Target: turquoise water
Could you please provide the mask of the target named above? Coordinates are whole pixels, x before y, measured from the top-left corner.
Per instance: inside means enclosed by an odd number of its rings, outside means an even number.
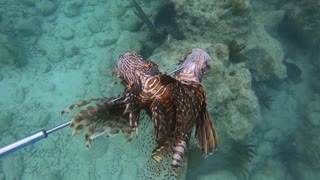
[[[319,143],[320,115],[319,77],[320,57],[319,53],[320,41],[319,0],[237,0],[215,1],[204,0],[136,1],[139,7],[130,0],[113,1],[109,0],[22,0],[10,1],[0,0],[0,147],[7,145],[40,130],[47,130],[71,119],[81,107],[61,117],[60,112],[73,103],[91,98],[116,96],[124,91],[118,78],[114,76],[116,58],[124,51],[136,51],[146,59],[155,61],[163,72],[170,72],[193,48],[203,48],[211,57],[210,66],[202,81],[207,94],[208,109],[216,125],[219,136],[219,146],[217,152],[204,159],[192,136],[188,150],[188,158],[182,171],[180,179],[250,179],[254,180],[275,179],[319,179],[320,157]],[[73,137],[71,127],[66,127],[51,134],[45,139],[5,156],[0,157],[0,180],[15,179],[142,179],[147,178],[164,179],[168,168],[163,166],[170,164],[171,157],[160,165],[154,164],[150,157],[155,145],[152,134],[152,124],[145,114],[142,119],[138,135],[128,144],[121,133],[111,138],[99,137],[93,142],[91,150],[85,148],[84,131]]]

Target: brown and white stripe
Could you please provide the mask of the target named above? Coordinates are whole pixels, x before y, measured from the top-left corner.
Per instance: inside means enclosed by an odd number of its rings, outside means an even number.
[[[187,143],[189,140],[188,136],[186,135],[180,135],[175,142],[176,142],[173,151],[172,164],[170,165],[174,168],[176,168],[178,167],[183,163],[186,152],[185,152],[187,148]]]

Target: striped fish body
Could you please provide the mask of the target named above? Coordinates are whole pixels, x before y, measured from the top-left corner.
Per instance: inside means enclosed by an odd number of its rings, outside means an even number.
[[[116,75],[123,80],[125,87],[125,96],[118,98],[96,98],[83,101],[72,105],[63,110],[62,114],[68,113],[74,108],[86,105],[93,101],[104,102],[80,111],[73,117],[71,124],[75,134],[80,130],[89,126],[89,130],[85,135],[87,143],[86,146],[90,147],[93,140],[97,137],[104,134],[112,136],[122,131],[125,134],[127,142],[130,142],[133,134],[137,132],[140,110],[145,109],[151,112],[155,138],[157,146],[153,152],[152,157],[156,162],[167,162],[168,156],[172,157],[171,165],[172,169],[178,170],[185,160],[187,153],[187,149],[191,133],[193,127],[196,126],[196,140],[205,157],[212,153],[216,149],[218,142],[218,137],[212,120],[207,110],[207,101],[205,92],[201,83],[202,75],[208,67],[207,61],[211,59],[207,53],[200,49],[194,49],[180,64],[172,77],[159,71],[158,66],[153,61],[146,61],[135,52],[126,52],[119,56],[117,63],[117,70]]]
[[[157,65],[151,61],[146,61],[135,52],[126,52],[120,55],[117,61],[117,74],[123,81],[125,85],[126,100],[126,108],[125,113],[129,113],[129,122],[134,126],[138,126],[139,113],[141,109],[145,109],[150,110],[154,129],[154,134],[157,142],[165,142],[166,137],[174,131],[175,109],[173,101],[174,89],[178,82],[175,78],[160,72]]]
[[[218,143],[218,139],[215,127],[207,110],[207,101],[205,92],[201,83],[202,75],[209,67],[207,63],[211,58],[206,52],[200,49],[194,49],[182,62],[178,67],[178,71],[175,72],[173,78],[160,72],[157,65],[153,62],[145,60],[135,52],[126,52],[119,56],[117,63],[117,73],[119,77],[123,79],[126,87],[126,108],[125,112],[129,112],[130,124],[138,124],[137,122],[141,108],[148,109],[151,111],[155,135],[158,147],[154,152],[153,157],[156,161],[161,161],[164,153],[166,153],[171,149],[173,153],[172,167],[179,167],[184,160],[185,155],[193,126],[196,126],[196,139],[205,157],[212,153],[216,148]]]
[[[174,77],[179,81],[180,85],[175,94],[174,99],[177,114],[175,132],[176,130],[176,139],[174,143],[173,159],[172,166],[177,168],[181,164],[185,156],[186,147],[188,143],[193,126],[196,126],[196,131],[195,135],[198,146],[202,151],[204,157],[206,157],[214,152],[218,145],[218,136],[215,127],[207,109],[207,100],[205,91],[201,83],[202,76],[209,68],[208,62],[211,58],[206,52],[201,49],[193,49],[178,66],[178,71],[175,71]]]

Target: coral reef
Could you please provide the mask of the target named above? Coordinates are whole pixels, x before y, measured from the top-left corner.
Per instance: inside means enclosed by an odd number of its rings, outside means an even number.
[[[230,6],[232,14],[238,16],[245,15],[249,13],[250,9],[250,1],[246,0],[231,0],[230,2]]]
[[[199,42],[199,41],[204,40],[212,42],[226,42],[243,34],[249,31],[249,24],[251,17],[249,12],[251,7],[249,0],[242,0],[211,1],[202,0],[198,1],[194,0],[189,1],[173,0],[172,1],[175,5],[175,11],[176,15],[175,19],[177,24],[180,28],[187,39],[193,39]]]
[[[283,63],[284,59],[284,52],[282,47],[279,41],[272,37],[267,33],[262,25],[260,25],[252,29],[253,32],[247,35],[246,40],[246,46],[247,44],[245,55],[247,59],[246,63],[247,63],[252,74],[254,80],[258,82],[260,81],[264,82],[271,81],[279,81],[287,79],[287,74],[286,67]]]
[[[255,150],[256,146],[252,144],[245,143],[244,141],[235,141],[231,140],[230,145],[229,143],[231,149],[228,152],[230,153],[226,153],[226,163],[227,169],[234,173],[240,179],[247,179],[249,175],[248,165],[254,157],[255,156],[257,155]]]
[[[286,11],[285,16],[283,20],[279,29],[283,36],[288,37],[288,39],[296,42],[299,47],[306,48],[312,47],[320,42],[320,32],[317,30],[320,29],[320,14],[319,10],[320,6],[320,2],[317,0],[303,0],[299,1],[295,0],[290,0],[293,1],[285,6]]]
[[[258,83],[254,81],[253,84],[253,89],[258,99],[260,105],[262,109],[262,107],[264,107],[268,109],[269,111],[270,109],[270,105],[272,104],[273,100],[273,98],[268,91],[268,89],[266,85],[262,83]]]
[[[320,130],[319,126],[317,126],[315,127],[311,125],[312,126],[308,126],[308,131],[304,131],[304,132],[297,135],[296,139],[296,143],[301,142],[303,143],[301,144],[295,144],[298,146],[298,150],[305,159],[306,162],[304,162],[310,166],[308,167],[315,169],[319,169],[320,167],[320,155],[319,151],[320,143],[319,130]]]
[[[277,145],[276,153],[275,153],[274,157],[282,162],[283,165],[286,170],[292,177],[292,179],[318,179],[316,177],[319,175],[318,170],[320,167],[319,162],[320,156],[319,152],[320,140],[318,135],[319,127],[314,127],[307,123],[301,130],[295,134],[293,134],[288,137],[284,138],[284,141]]]

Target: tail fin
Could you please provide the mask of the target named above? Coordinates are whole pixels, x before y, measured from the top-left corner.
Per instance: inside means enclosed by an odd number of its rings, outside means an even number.
[[[212,154],[217,147],[218,145],[218,137],[215,126],[208,112],[206,110],[197,122],[196,127],[196,138],[198,145],[198,147],[202,150],[204,157],[208,157],[207,156]]]

